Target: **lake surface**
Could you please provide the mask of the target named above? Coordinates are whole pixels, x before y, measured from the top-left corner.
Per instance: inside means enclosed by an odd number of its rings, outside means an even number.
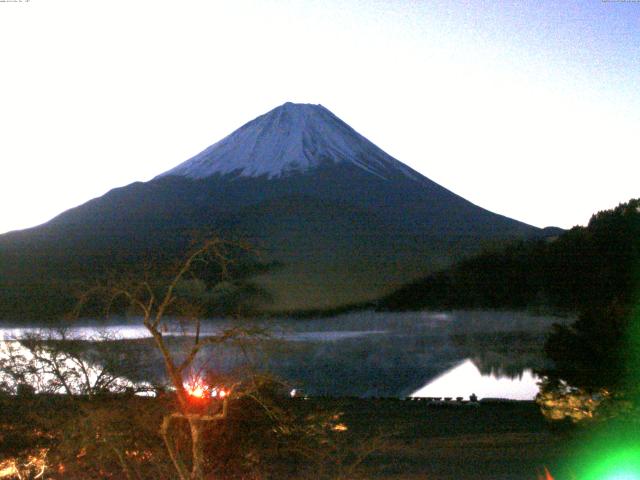
[[[298,390],[313,395],[370,397],[383,396],[467,397],[474,392],[479,398],[492,397],[530,400],[537,393],[536,378],[531,371],[546,365],[542,350],[545,337],[553,323],[567,321],[554,317],[536,316],[517,312],[461,311],[394,313],[359,312],[327,318],[303,320],[283,319],[243,322],[248,326],[259,325],[269,330],[270,338],[252,344],[250,350],[230,346],[208,347],[196,369],[231,374],[240,372],[268,370]],[[98,337],[114,339],[135,349],[137,356],[134,381],[163,381],[162,363],[146,331],[138,319],[115,319],[109,322],[85,321],[71,325],[65,332],[67,338],[89,339]],[[171,322],[166,333],[177,356],[183,351],[191,333],[188,325]],[[59,333],[36,326],[26,328],[5,323],[0,325],[0,339],[8,340],[28,333],[41,332],[55,336]],[[202,335],[215,335],[238,323],[227,320],[208,320],[203,323]]]

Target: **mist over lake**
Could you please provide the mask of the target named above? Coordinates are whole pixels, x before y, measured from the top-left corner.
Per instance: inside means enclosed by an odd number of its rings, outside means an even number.
[[[474,366],[488,380],[503,379],[495,396],[515,399],[509,379],[531,378],[530,371],[545,366],[542,347],[552,323],[568,321],[557,317],[540,316],[518,312],[472,311],[383,313],[366,311],[318,319],[279,319],[244,321],[213,319],[204,321],[201,336],[216,335],[232,325],[265,327],[269,337],[257,340],[249,338],[244,345],[208,346],[193,374],[208,371],[229,374],[268,371],[283,380],[289,386],[310,395],[374,397],[404,397],[416,392],[460,365]],[[65,332],[67,338],[87,339],[100,337],[129,344],[132,350],[143,351],[141,364],[137,366],[134,381],[163,382],[163,363],[140,320],[131,318],[102,321],[86,319],[69,326]],[[179,357],[193,339],[189,327],[173,320],[164,335],[170,337],[170,344]],[[18,338],[26,333],[41,332],[56,335],[56,330],[47,330],[38,326],[20,327],[5,323],[0,325],[0,335],[2,339]],[[447,396],[467,396],[473,392],[467,392],[461,387]]]

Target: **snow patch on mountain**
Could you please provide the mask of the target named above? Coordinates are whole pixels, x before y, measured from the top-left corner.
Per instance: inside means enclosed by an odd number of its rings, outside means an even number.
[[[306,172],[326,164],[350,163],[385,180],[393,172],[400,172],[411,179],[420,180],[422,176],[383,151],[321,105],[297,104],[288,102],[249,122],[221,140],[190,159],[159,176],[177,175],[196,179],[209,177],[216,174],[234,174],[253,177],[264,176],[271,178]]]

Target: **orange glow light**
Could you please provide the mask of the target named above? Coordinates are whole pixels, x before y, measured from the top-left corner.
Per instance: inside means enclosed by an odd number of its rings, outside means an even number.
[[[538,480],[554,480],[554,478],[546,467],[544,467],[544,475],[542,475],[538,476]]]
[[[228,392],[223,389],[219,387],[212,387],[206,384],[200,379],[195,379],[185,384],[184,385],[185,390],[189,396],[200,399],[209,398],[217,398],[222,399],[228,396]]]
[[[190,395],[195,397],[202,398],[205,396],[205,391],[203,387],[199,386],[194,386],[189,393]]]
[[[197,398],[204,398],[209,395],[209,388],[199,379],[195,379],[188,383],[184,384],[184,387],[188,395]]]

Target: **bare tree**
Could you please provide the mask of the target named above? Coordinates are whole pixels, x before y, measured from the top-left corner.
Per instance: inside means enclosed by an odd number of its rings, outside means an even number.
[[[166,270],[158,263],[116,275],[85,291],[72,317],[105,306],[108,315],[124,312],[137,317],[149,334],[170,386],[171,393],[148,403],[135,396],[123,403],[123,397],[100,396],[87,404],[83,422],[70,422],[67,448],[72,459],[85,454],[91,465],[105,471],[118,465],[125,478],[178,478],[182,480],[200,480],[210,478],[214,469],[224,477],[221,465],[229,466],[228,475],[257,478],[267,469],[277,476],[329,478],[356,478],[356,470],[376,445],[366,441],[366,448],[353,450],[339,415],[304,402],[292,408],[296,400],[283,400],[282,387],[267,376],[254,375],[248,378],[221,379],[205,368],[216,346],[231,344],[243,352],[255,353],[257,343],[270,337],[262,328],[231,323],[212,332],[202,320],[207,314],[212,291],[232,277],[237,255],[253,255],[248,246],[215,238],[198,245],[181,262]],[[72,359],[75,370],[70,373],[59,367],[68,365],[71,353],[91,365],[91,350],[103,344],[76,343],[67,338],[42,342],[36,339],[26,342],[41,360],[34,368],[54,379],[49,391],[91,396],[119,385],[113,378],[117,369],[108,364],[99,372],[93,373]],[[12,369],[16,373],[11,382],[26,380],[30,370]],[[20,352],[16,351],[6,359],[15,366],[20,364]],[[119,342],[104,342],[104,349],[118,349]],[[87,464],[75,466],[86,475]],[[72,449],[82,444],[81,453]],[[132,345],[121,345],[125,350]]]
[[[83,306],[97,296],[107,298],[107,312],[111,311],[114,305],[125,303],[128,311],[141,315],[143,324],[161,355],[167,377],[176,398],[177,411],[165,415],[160,431],[172,462],[181,480],[204,478],[204,440],[203,433],[207,425],[224,420],[227,416],[229,399],[239,396],[238,383],[213,392],[207,385],[199,385],[198,396],[189,391],[189,375],[199,355],[205,347],[262,335],[262,329],[231,327],[212,335],[202,335],[202,317],[206,310],[204,295],[194,295],[193,290],[202,290],[203,282],[195,271],[216,271],[219,281],[223,281],[229,277],[229,269],[235,262],[232,254],[252,252],[248,245],[212,237],[194,249],[169,274],[154,274],[147,268],[138,276],[129,274],[112,280],[85,293],[75,314],[79,316]],[[173,440],[172,428],[175,421],[187,421],[189,428],[191,443],[191,469],[183,460]],[[170,347],[167,333],[170,329],[170,321],[176,319],[184,331],[188,330],[192,337],[186,352],[174,353]]]
[[[68,328],[29,332],[17,337],[2,341],[0,345],[0,390],[13,394],[32,389],[34,393],[92,396],[105,392],[138,392],[151,389],[151,385],[137,384],[127,378],[127,370],[134,362],[135,352],[130,349],[121,351],[113,348],[117,340],[105,332],[90,337],[80,336],[70,337]]]

